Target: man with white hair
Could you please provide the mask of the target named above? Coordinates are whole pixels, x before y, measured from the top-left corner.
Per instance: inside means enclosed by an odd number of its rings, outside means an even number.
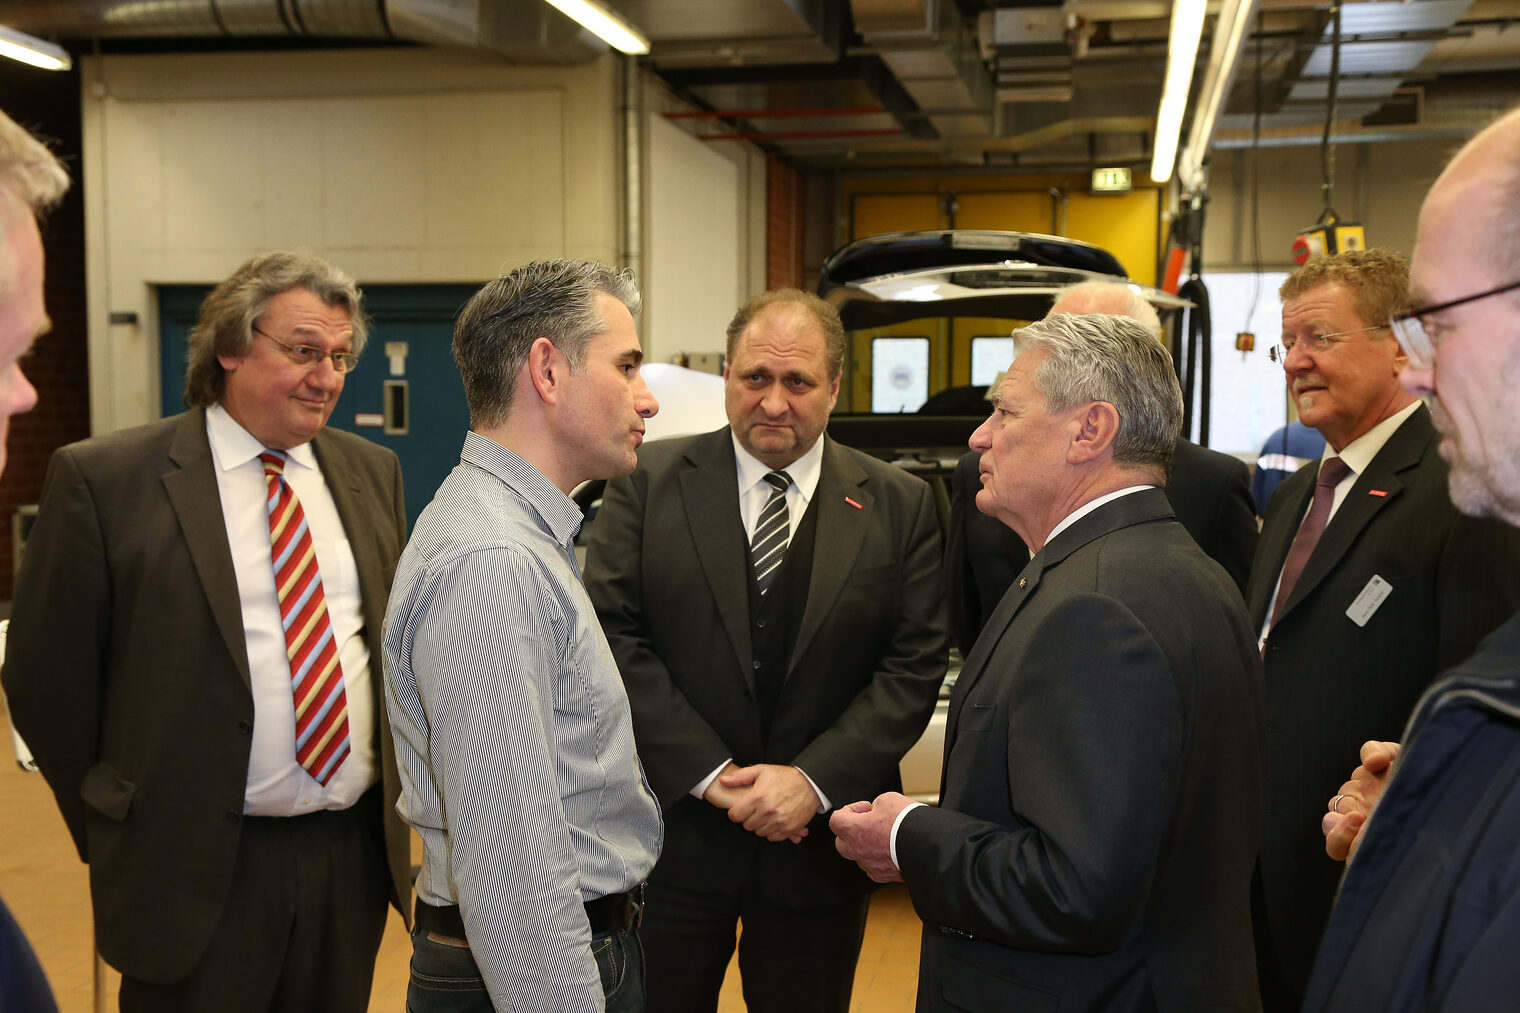
[[[1520,772],[1520,622],[1518,615],[1490,635],[1471,657],[1449,669],[1416,706],[1393,777],[1368,823],[1381,775],[1356,776],[1331,803],[1326,823],[1332,855],[1359,843],[1323,938],[1306,997],[1305,1011],[1418,1009],[1476,1011],[1512,1009],[1520,989],[1520,964],[1513,958],[1520,924]],[[1520,382],[1520,109],[1513,109],[1461,149],[1433,186],[1421,210],[1411,273],[1413,307],[1390,322],[1406,358],[1400,381],[1411,394],[1430,398],[1453,503],[1461,512],[1520,527],[1520,417],[1510,403]],[[1386,769],[1386,744],[1368,743],[1362,752],[1380,772]]]
[[[917,1010],[1051,1009],[1125,1011],[1257,1010],[1248,897],[1250,874],[1261,817],[1260,661],[1243,601],[1227,576],[1176,522],[1161,489],[1180,423],[1183,398],[1167,352],[1137,322],[1117,316],[1057,314],[1016,333],[1017,357],[993,398],[993,413],[969,441],[980,457],[979,507],[1013,529],[1032,553],[968,656],[950,703],[940,807],[920,806],[894,791],[838,809],[831,820],[839,851],[878,881],[904,880],[924,927]],[[1219,800],[1229,799],[1229,817],[1219,817]]]
[[[951,516],[945,543],[945,581],[952,636],[964,656],[967,652],[1028,556],[1024,547],[1007,527],[976,510],[974,499],[979,486],[977,453],[963,455],[952,477]],[[1251,497],[1249,471],[1239,459],[1197,445],[1179,435],[1173,449],[1171,472],[1163,488],[1177,519],[1211,558],[1225,568],[1239,589],[1244,589],[1257,539],[1257,526]],[[1163,342],[1163,330],[1155,309],[1126,282],[1089,280],[1061,290],[1050,313],[1115,314],[1137,320],[1157,341]]]

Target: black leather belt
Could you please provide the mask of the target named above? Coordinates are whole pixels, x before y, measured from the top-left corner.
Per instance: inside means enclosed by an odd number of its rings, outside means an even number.
[[[645,887],[642,883],[628,892],[600,897],[584,903],[584,908],[592,934],[622,930],[638,926],[642,919]],[[459,907],[455,905],[434,906],[419,899],[415,903],[414,915],[417,925],[425,930],[465,941],[467,936]]]

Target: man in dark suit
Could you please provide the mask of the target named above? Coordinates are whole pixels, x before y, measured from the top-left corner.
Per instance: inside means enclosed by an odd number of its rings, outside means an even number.
[[[946,533],[945,582],[952,640],[965,656],[1012,581],[1029,559],[1025,546],[1007,526],[976,509],[975,496],[979,488],[979,455],[973,451],[962,456],[951,478],[951,520]],[[1176,439],[1165,494],[1178,520],[1211,558],[1217,560],[1243,592],[1257,541],[1257,523],[1251,497],[1249,471],[1239,459],[1196,445],[1180,436]],[[1093,281],[1067,287],[1056,299],[1050,313],[1115,314],[1139,321],[1159,343],[1164,337],[1157,311],[1125,283]]]
[[[918,479],[822,435],[838,391],[845,335],[835,309],[810,294],[783,289],[753,298],[729,325],[726,403],[730,426],[707,435],[646,446],[635,474],[610,482],[592,534],[586,566],[587,585],[629,690],[638,750],[666,816],[665,848],[650,878],[646,921],[649,1008],[664,1013],[715,1009],[739,918],[744,922],[739,958],[747,1006],[754,1011],[847,1011],[866,914],[869,881],[835,856],[825,814],[837,802],[899,785],[897,763],[924,730],[946,670],[946,645],[938,590],[940,547],[930,489]]]
[[[1503,524],[1461,516],[1447,498],[1447,474],[1429,412],[1397,379],[1405,360],[1386,322],[1409,307],[1407,263],[1393,251],[1373,249],[1312,260],[1291,275],[1281,288],[1283,333],[1280,359],[1301,420],[1327,438],[1325,456],[1281,483],[1269,505],[1246,597],[1254,628],[1261,636],[1266,682],[1267,769],[1265,826],[1254,893],[1259,974],[1267,1008],[1298,1011],[1341,869],[1324,854],[1317,818],[1364,739],[1396,740],[1419,695],[1439,671],[1471,653],[1479,641],[1520,605],[1520,535]]]
[[[1260,665],[1242,600],[1228,577],[1178,524],[1160,488],[1181,419],[1182,395],[1165,349],[1127,317],[1060,314],[1016,332],[1018,355],[995,396],[993,414],[970,439],[982,458],[980,505],[1014,529],[1034,553],[987,625],[962,670],[950,704],[940,808],[921,806],[894,792],[844,807],[832,817],[840,851],[880,881],[903,879],[925,924],[918,995],[919,1011],[1046,1009],[1085,1011],[1249,1010],[1258,1007],[1250,941],[1249,878],[1260,818]]]
[[[4,677],[16,726],[27,739],[90,873],[97,946],[122,975],[123,1010],[365,1010],[387,903],[409,897],[409,841],[395,812],[394,761],[380,690],[380,639],[386,592],[406,534],[399,463],[393,454],[348,433],[323,429],[367,333],[358,290],[347,274],[308,254],[273,253],[249,260],[208,296],[191,339],[185,414],[65,447],[54,454],[17,585]]]

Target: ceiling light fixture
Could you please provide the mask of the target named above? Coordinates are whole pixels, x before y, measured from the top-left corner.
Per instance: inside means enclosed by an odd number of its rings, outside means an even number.
[[[1186,108],[1206,7],[1205,0],[1174,0],[1171,17],[1168,54],[1165,81],[1156,124],[1153,159],[1150,172],[1153,181],[1159,184],[1170,179],[1177,151],[1182,121]]]
[[[1177,175],[1185,191],[1196,191],[1203,185],[1202,166],[1212,139],[1219,112],[1233,85],[1241,51],[1254,21],[1260,0],[1223,0],[1214,32],[1209,61],[1200,90],[1200,99],[1190,129],[1189,138],[1178,161]]]
[[[22,32],[0,25],[0,55],[44,70],[69,70],[72,66],[72,59],[63,48]]]
[[[617,50],[630,55],[646,55],[650,49],[649,41],[643,34],[618,15],[594,0],[546,0],[549,4],[577,22]]]

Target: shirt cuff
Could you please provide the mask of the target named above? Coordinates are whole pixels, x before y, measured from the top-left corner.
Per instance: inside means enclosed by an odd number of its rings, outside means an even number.
[[[892,826],[889,841],[889,852],[892,863],[900,874],[901,868],[897,853],[897,839],[899,830],[905,817],[916,808],[923,807],[925,803],[913,802],[901,810],[897,815]]]
[[[730,757],[721,762],[716,768],[691,789],[690,794],[699,799],[703,799],[707,790],[733,759]]]
[[[832,807],[828,798],[808,774],[802,768],[793,766],[807,781],[820,801],[820,806],[816,812],[820,814],[828,812]]]

